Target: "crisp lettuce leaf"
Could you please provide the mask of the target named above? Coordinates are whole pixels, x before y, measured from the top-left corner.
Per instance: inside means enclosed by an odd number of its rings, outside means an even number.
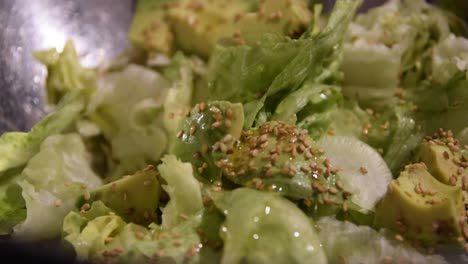
[[[276,194],[262,192],[245,188],[239,188],[222,196],[222,198],[215,200],[215,204],[226,216],[226,221],[222,228],[224,243],[222,263],[304,263],[308,262],[317,263],[327,263],[327,260],[317,236],[313,223],[296,205]]]
[[[168,184],[161,187],[169,194],[170,200],[163,210],[162,221],[162,227],[167,228],[172,227],[183,221],[183,217],[190,216],[201,210],[203,207],[200,184],[193,175],[192,165],[189,163],[183,163],[175,155],[167,155],[162,158],[162,164],[158,166],[158,169],[161,174],[161,176]]]
[[[180,121],[183,117],[182,111],[189,108],[191,103],[194,81],[194,76],[191,65],[191,61],[184,57],[182,53],[177,53],[172,59],[171,65],[165,70],[165,77],[172,81],[172,87],[168,89],[164,104],[164,126],[169,136],[169,142],[174,141]]]
[[[199,263],[201,244],[196,229],[199,224],[201,219],[200,214],[195,215],[178,225],[168,230],[162,229],[154,223],[147,227],[125,222],[102,203],[98,201],[93,203],[89,211],[81,213],[72,212],[65,217],[63,228],[64,239],[71,243],[76,250],[78,259],[83,260],[101,262],[110,261],[113,263],[133,263],[162,262],[169,261],[172,263]]]
[[[34,125],[30,132],[26,133],[22,132],[12,132],[4,133],[0,138],[0,151],[2,155],[0,158],[0,179],[3,173],[4,172],[9,169],[24,165],[30,158],[38,152],[41,144],[49,135],[57,134],[63,131],[70,126],[75,119],[79,116],[84,107],[84,103],[82,97],[76,93],[71,93],[63,100],[56,110]]]
[[[251,46],[225,47],[218,47],[212,57],[210,68],[208,75],[211,100],[226,100],[243,103],[246,114],[244,128],[251,127],[258,113],[263,107],[268,111],[274,111],[277,105],[276,98],[282,94],[292,92],[300,88],[307,80],[320,83],[334,77],[334,72],[327,69],[335,69],[341,53],[340,44],[350,21],[361,1],[352,1],[344,0],[337,2],[326,27],[319,34],[311,36],[307,33],[298,40],[294,40],[276,35],[265,35],[259,45]]]
[[[436,43],[449,35],[449,25],[446,17],[441,11],[422,0],[410,1],[392,0],[357,17],[350,27],[348,37],[344,47],[344,54],[342,67],[345,77],[343,92],[348,96],[357,100],[366,107],[382,108],[389,105],[395,100],[394,95],[398,86],[401,85],[401,80],[420,80],[425,78],[426,71],[425,62],[428,58],[431,49]]]
[[[122,173],[132,173],[150,163],[158,160],[167,147],[167,136],[162,121],[163,105],[169,83],[162,75],[150,69],[131,64],[121,71],[111,73],[98,80],[98,88],[88,106],[87,113],[92,121],[98,125],[104,135],[111,144],[113,157],[119,161],[122,169]]]
[[[389,234],[385,234],[385,232],[378,232],[371,228],[366,226],[359,226],[346,221],[339,221],[332,217],[324,217],[317,222],[318,230],[318,235],[330,263],[339,263],[343,261],[350,264],[365,263],[398,263],[402,262],[421,263],[447,263],[441,256],[435,255],[426,255],[418,251],[407,243],[391,238]]]
[[[0,180],[0,235],[6,235],[11,233],[14,226],[15,226],[21,222],[26,218],[26,209],[25,202],[21,194],[21,189],[18,184],[15,183],[15,179],[20,175],[22,168],[19,168],[8,171]]]
[[[25,202],[27,213],[25,221],[14,227],[13,237],[18,239],[27,240],[36,240],[53,238],[60,234],[60,229],[63,219],[70,211],[75,209],[75,205],[78,198],[86,192],[87,188],[94,188],[101,185],[101,180],[91,169],[87,157],[87,153],[84,145],[80,137],[75,134],[67,134],[65,135],[54,135],[47,138],[42,144],[39,152],[30,160],[20,176],[16,181],[21,188],[21,194]]]
[[[57,104],[65,94],[71,91],[79,91],[89,95],[95,89],[96,75],[95,70],[84,68],[80,63],[80,59],[75,48],[73,41],[67,41],[62,52],[58,52],[55,48],[50,50],[38,51],[32,54],[35,58],[46,66],[48,73],[46,85],[47,99],[49,104]]]

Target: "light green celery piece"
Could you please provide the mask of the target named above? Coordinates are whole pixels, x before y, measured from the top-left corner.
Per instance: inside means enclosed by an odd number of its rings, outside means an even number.
[[[92,204],[90,210],[82,213],[72,212],[67,215],[64,221],[63,230],[64,239],[71,243],[77,253],[78,260],[102,262],[109,259],[112,254],[112,263],[136,263],[159,262],[169,261],[172,263],[199,263],[201,246],[196,229],[201,220],[200,214],[195,215],[178,225],[168,230],[163,229],[154,223],[149,225],[149,227],[124,222],[118,215],[112,214],[110,209],[105,206],[102,202],[98,201]]]
[[[60,234],[61,227],[63,219],[70,211],[74,210],[78,198],[84,194],[88,188],[96,188],[102,184],[101,180],[92,170],[88,161],[88,154],[82,141],[79,135],[75,134],[67,134],[63,135],[54,135],[47,138],[42,144],[40,150],[28,163],[24,169],[21,176],[16,181],[21,188],[21,195],[25,202],[27,216],[25,220],[14,227],[12,237],[23,240],[37,240],[54,238]]]
[[[50,50],[38,51],[33,54],[34,58],[47,66],[48,74],[46,84],[47,99],[49,104],[57,104],[66,93],[73,91],[79,91],[89,95],[95,89],[96,75],[95,70],[84,68],[80,63],[80,59],[74,45],[73,41],[67,41],[62,52],[58,52],[55,48]]]
[[[157,167],[162,177],[168,184],[161,187],[169,194],[170,200],[163,210],[162,219],[162,228],[168,228],[172,227],[183,221],[184,217],[190,216],[201,210],[203,207],[200,184],[193,175],[192,165],[189,163],[184,163],[175,156],[173,155],[167,155],[162,158],[162,164]]]
[[[112,156],[120,161],[124,173],[132,173],[144,167],[150,162],[156,162],[167,147],[167,136],[162,121],[163,105],[169,83],[162,75],[150,69],[138,65],[130,64],[121,71],[108,74],[98,80],[98,89],[94,94],[87,108],[87,113],[92,121],[97,124],[106,138],[110,141],[112,148]]]
[[[348,264],[367,263],[383,263],[387,261],[394,263],[404,263],[402,262],[440,264],[447,263],[444,258],[438,255],[427,255],[418,251],[406,242],[398,241],[390,234],[383,231],[379,232],[367,226],[359,226],[347,221],[339,221],[332,217],[323,217],[317,222],[318,230],[318,235],[330,263],[340,263],[344,258]]]
[[[311,220],[293,203],[275,194],[262,192],[244,188],[240,188],[231,192],[227,192],[222,198],[214,200],[216,205],[226,216],[226,221],[222,227],[224,243],[223,254],[221,263],[225,264],[242,263],[327,263],[327,259],[321,245]]]
[[[0,138],[0,151],[2,155],[0,158],[0,179],[6,170],[24,165],[30,158],[38,152],[41,144],[49,135],[58,134],[65,130],[80,114],[84,107],[84,103],[82,98],[77,92],[67,95],[56,110],[48,115],[40,121],[27,133],[21,132],[8,132],[3,134]]]

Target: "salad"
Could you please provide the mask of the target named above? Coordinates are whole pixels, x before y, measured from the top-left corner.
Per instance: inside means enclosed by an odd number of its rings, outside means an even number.
[[[303,0],[139,0],[128,36],[133,45],[114,60],[96,68],[84,68],[71,40],[61,52],[53,49],[35,52],[33,56],[47,67],[46,100],[53,110],[29,131],[4,133],[0,139],[0,234],[21,241],[37,241],[59,238],[73,247],[79,260],[105,263],[467,263],[468,246],[468,28],[461,19],[422,0],[392,0],[365,13],[356,14],[362,1],[338,0],[329,14],[324,14],[322,5]]]

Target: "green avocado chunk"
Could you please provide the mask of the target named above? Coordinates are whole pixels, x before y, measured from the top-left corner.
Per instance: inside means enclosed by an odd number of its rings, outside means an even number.
[[[422,163],[407,165],[404,170],[397,179],[392,181],[389,185],[387,194],[384,197],[376,206],[376,223],[377,227],[381,227],[388,228],[403,235],[409,239],[418,241],[428,245],[440,242],[454,241],[463,236],[463,228],[465,216],[465,211],[463,201],[462,190],[457,186],[450,186],[437,181],[428,171],[426,166]]]
[[[223,174],[231,181],[254,189],[277,192],[293,199],[304,199],[306,205],[328,210],[334,208],[331,213],[335,212],[351,194],[345,190],[338,174],[338,169],[333,167],[330,162],[323,154],[323,150],[319,149],[309,137],[306,131],[298,129],[281,121],[273,121],[262,124],[259,128],[254,128],[243,132],[239,141],[235,143],[226,158],[218,161],[217,165],[223,169]],[[321,212],[321,215],[330,213]]]
[[[236,44],[253,44],[260,39],[263,33],[278,33],[286,35],[293,35],[307,26],[312,18],[311,13],[307,6],[307,2],[303,0],[267,0],[261,1],[257,4],[253,4],[252,1],[242,0],[219,0],[215,1],[201,0],[181,0],[168,11],[168,18],[174,33],[176,42],[178,46],[187,52],[192,52],[204,57],[208,57],[214,49],[217,42],[222,39],[229,39],[229,42]]]
[[[131,42],[142,49],[149,51],[166,53],[167,54],[171,52],[174,37],[169,24],[166,20],[165,15],[168,9],[175,1],[169,0],[160,0],[156,1],[152,0],[139,0],[136,8],[131,26],[129,32],[128,37]]]
[[[180,130],[177,135],[177,139],[171,148],[170,153],[175,155],[184,162],[190,162],[194,167],[194,174],[200,180],[207,180],[211,182],[219,181],[221,176],[221,170],[216,165],[216,161],[226,155],[226,150],[229,145],[240,137],[244,121],[243,105],[239,103],[233,104],[226,101],[214,101],[207,104],[203,102],[194,106],[185,119],[179,124]],[[218,143],[221,141],[225,142],[222,144]]]
[[[158,206],[161,190],[160,183],[158,179],[158,173],[154,167],[150,165],[144,169],[139,171],[132,175],[124,176],[123,178],[107,184],[90,192],[89,198],[86,194],[80,201],[81,210],[86,211],[91,203],[95,201],[100,201],[119,215],[126,221],[141,224],[148,224],[156,220],[156,210]]]
[[[432,137],[427,137],[421,145],[417,156],[417,160],[425,163],[430,173],[441,182],[453,186],[458,186],[462,188],[464,197],[465,205],[468,205],[468,172],[467,168],[468,164],[468,153],[462,149],[458,141],[453,136],[452,132],[440,130]]]

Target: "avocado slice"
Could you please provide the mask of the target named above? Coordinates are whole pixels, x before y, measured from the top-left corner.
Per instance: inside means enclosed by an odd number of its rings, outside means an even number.
[[[441,130],[432,137],[427,137],[421,145],[416,158],[420,162],[424,162],[428,168],[428,171],[437,179],[441,182],[453,186],[458,186],[462,188],[465,202],[468,206],[468,172],[467,168],[468,164],[468,153],[462,149],[458,141],[453,136],[451,132]]]
[[[79,204],[83,211],[89,208],[89,205],[96,201],[100,201],[119,215],[127,222],[133,222],[139,224],[148,224],[157,220],[156,211],[158,205],[161,192],[160,183],[158,179],[158,173],[154,167],[150,165],[144,169],[139,171],[132,175],[125,176],[118,180],[109,183],[91,191],[88,196],[86,195],[80,199]]]
[[[138,0],[133,19],[128,35],[129,40],[138,47],[144,50],[154,52],[161,52],[167,54],[171,52],[174,37],[169,24],[166,19],[165,15],[170,6],[174,4],[175,1],[169,0],[160,0],[156,1],[152,0]]]
[[[184,51],[195,53],[206,58],[210,55],[219,40],[224,39],[233,44],[254,44],[261,39],[263,33],[278,33],[284,35],[293,35],[304,28],[310,23],[312,16],[310,11],[307,6],[307,2],[303,0],[268,0],[260,1],[256,4],[252,4],[252,1],[242,0],[233,1],[227,0],[207,1],[209,0],[181,0],[178,4],[169,10],[168,17],[175,36],[176,42]]]
[[[224,156],[229,145],[236,141],[240,137],[244,121],[243,105],[239,103],[234,104],[226,101],[214,101],[207,104],[203,102],[195,105],[179,125],[180,130],[177,134],[177,139],[170,149],[170,153],[178,157],[184,162],[190,162],[194,167],[194,174],[199,180],[212,182],[219,181],[221,177],[221,169],[216,166],[216,162]],[[220,144],[221,140],[225,143]]]
[[[281,121],[273,121],[262,124],[259,128],[255,128],[244,131],[239,141],[234,144],[232,149],[228,150],[226,158],[219,161],[217,165],[223,169],[223,175],[228,179],[238,184],[259,190],[276,192],[293,199],[303,199],[306,205],[319,211],[318,215],[333,214],[342,207],[344,202],[352,194],[345,190],[338,174],[338,169],[333,167],[330,162],[323,154],[323,150],[319,149],[310,138],[305,130],[300,130],[293,126]]]
[[[407,165],[398,178],[390,183],[388,191],[382,200],[380,200],[376,206],[376,226],[390,229],[403,235],[409,239],[419,241],[428,245],[440,242],[453,241],[463,236],[463,227],[465,219],[465,210],[463,202],[462,190],[457,186],[450,186],[437,181],[428,171],[424,163],[417,163],[415,164]]]

